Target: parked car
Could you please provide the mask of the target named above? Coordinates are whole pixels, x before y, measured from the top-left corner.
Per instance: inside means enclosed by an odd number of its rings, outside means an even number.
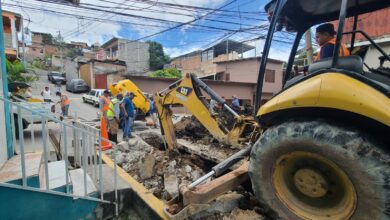
[[[61,82],[61,84],[65,84],[66,83],[65,74],[66,73],[62,73],[53,71],[48,74],[48,80],[53,83],[56,84],[57,82]]]
[[[87,93],[82,96],[82,99],[84,103],[90,103],[97,107],[99,106],[99,97],[102,96],[103,96],[104,89],[92,89],[91,91]]]
[[[66,90],[69,91],[73,92],[71,93],[80,92],[88,92],[90,88],[89,87],[83,79],[73,79],[69,82],[67,82],[66,86]]]

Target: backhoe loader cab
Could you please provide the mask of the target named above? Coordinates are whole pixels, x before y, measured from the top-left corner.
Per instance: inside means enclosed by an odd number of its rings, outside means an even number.
[[[385,62],[390,62],[389,51],[385,51],[380,47],[362,30],[356,28],[359,15],[390,7],[390,0],[273,0],[264,7],[270,16],[270,26],[263,52],[257,85],[257,95],[255,105],[256,117],[264,132],[251,150],[249,173],[254,193],[268,214],[279,219],[390,219],[390,190],[389,186],[390,170],[390,137],[390,72],[381,66]],[[338,19],[338,28],[333,57],[315,62],[308,67],[308,74],[303,77],[291,77],[294,58],[303,35],[311,27]],[[266,67],[266,63],[274,33],[281,30],[295,32],[295,38],[287,65],[283,89],[266,103],[260,106],[261,94]],[[349,56],[339,56],[340,45],[343,38],[350,37],[349,50],[354,52],[355,35],[360,34],[379,51],[381,67],[371,67],[364,71],[364,60],[361,53],[353,53]],[[343,32],[345,17],[354,17],[354,29]]]

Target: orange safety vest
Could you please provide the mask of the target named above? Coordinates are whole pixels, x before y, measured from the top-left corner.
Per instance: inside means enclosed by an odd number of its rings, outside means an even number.
[[[69,99],[66,95],[62,95],[61,100],[63,106],[69,105],[70,104],[70,100]]]
[[[104,96],[101,96],[101,97],[104,101],[104,103],[102,107],[102,111],[105,112],[109,110],[109,108],[110,100]]]
[[[344,44],[341,43],[340,45],[340,49],[339,54],[341,56],[349,56],[350,54],[349,50],[347,48]],[[331,44],[335,45],[336,43],[336,38],[333,38],[321,46],[321,48],[327,44]],[[320,55],[321,53],[321,49],[317,54],[314,60],[315,61],[319,61],[321,59]]]

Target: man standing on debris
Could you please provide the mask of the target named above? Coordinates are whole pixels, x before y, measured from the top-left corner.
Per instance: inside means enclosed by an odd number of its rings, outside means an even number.
[[[109,140],[114,142],[118,144],[117,135],[119,127],[119,100],[115,97],[110,101],[108,108],[106,115],[107,115],[108,125],[109,129],[108,132]],[[118,107],[116,110],[115,106],[118,106]],[[118,110],[118,114],[117,112]]]
[[[63,116],[68,116],[69,109],[70,103],[70,101],[68,97],[60,92],[56,92],[56,96],[59,96],[60,98],[60,100],[55,104],[60,104]]]
[[[42,97],[43,95],[44,102],[49,102],[53,101],[50,99],[52,99],[51,95],[51,91],[50,91],[48,86],[45,86],[44,90],[41,92]]]
[[[152,96],[151,98],[150,96],[149,101],[150,105],[150,109],[149,112],[155,128],[159,127],[158,126],[157,113],[157,109],[155,103]]]
[[[122,102],[121,107],[124,113],[124,118],[125,124],[124,122],[123,136],[123,140],[127,140],[128,138],[132,138],[135,136],[132,136],[131,131],[131,125],[133,121],[134,113],[134,106],[132,102],[132,100],[134,97],[135,96],[134,93],[130,92],[128,92]]]
[[[241,109],[240,102],[240,101],[235,94],[234,96],[233,94],[232,99],[233,99],[232,102],[232,106],[233,110],[234,110],[239,113]]]

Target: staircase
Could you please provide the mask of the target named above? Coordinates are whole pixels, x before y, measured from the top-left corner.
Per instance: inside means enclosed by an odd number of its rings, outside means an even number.
[[[114,171],[114,185],[115,198],[106,199],[103,194],[106,192],[103,186],[104,179],[101,158],[102,152],[98,145],[100,139],[99,130],[89,126],[76,123],[69,124],[47,114],[38,113],[24,105],[11,102],[0,97],[0,101],[10,104],[11,109],[16,107],[20,113],[22,109],[41,116],[42,131],[40,135],[29,137],[33,139],[34,149],[39,149],[34,152],[25,153],[25,147],[28,141],[24,137],[24,132],[19,132],[17,139],[14,134],[13,143],[19,147],[18,154],[8,159],[0,168],[0,207],[1,219],[102,219],[102,204],[111,204],[117,209],[117,179],[116,167]],[[51,140],[54,149],[50,150],[51,146],[48,140],[50,126],[59,129],[56,134],[60,136],[58,140]],[[16,122],[12,120],[13,131],[16,123],[20,123],[19,118]],[[71,165],[69,161],[70,157],[74,159]],[[73,156],[68,154],[74,152]],[[34,136],[36,132],[31,132]],[[52,133],[49,138],[53,138]]]

